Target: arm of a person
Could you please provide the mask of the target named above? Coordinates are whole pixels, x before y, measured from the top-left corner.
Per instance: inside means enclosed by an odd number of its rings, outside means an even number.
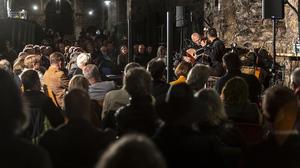
[[[61,83],[61,88],[67,89],[68,87],[69,81],[67,77],[64,73],[64,72],[61,71],[61,73],[60,71],[58,75]]]

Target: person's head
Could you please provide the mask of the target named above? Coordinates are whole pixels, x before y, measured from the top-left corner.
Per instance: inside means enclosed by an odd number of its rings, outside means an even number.
[[[240,70],[241,66],[241,62],[238,54],[234,52],[229,52],[225,54],[222,59],[223,60],[223,64],[227,71],[229,71]]]
[[[165,101],[166,101],[166,109],[160,112],[159,113],[162,119],[163,120],[164,120],[166,124],[173,125],[183,125],[190,124],[193,118],[192,115],[192,106],[194,102],[194,98],[192,89],[185,83],[181,83],[176,85],[171,85],[167,93]]]
[[[164,62],[165,61],[155,59],[151,59],[153,60],[149,61],[147,68],[147,71],[150,72],[151,76],[152,76],[153,80],[162,80],[164,76],[164,72],[166,71],[166,66]]]
[[[204,87],[208,80],[210,73],[210,71],[208,67],[204,65],[195,65],[190,71],[188,74],[187,79],[187,83],[193,90],[197,92],[198,91]]]
[[[90,121],[91,116],[90,111],[91,105],[91,101],[89,96],[87,92],[81,89],[73,89],[69,91],[64,98],[65,109],[66,117],[67,117],[69,121],[79,119],[84,119]]]
[[[4,70],[0,69],[0,93],[1,91],[0,98],[0,108],[1,106],[0,114],[0,134],[5,136],[12,135],[19,132],[22,128],[24,128],[27,122],[27,116],[24,110],[23,109],[23,104],[22,100],[20,96],[20,91],[17,86],[14,80],[10,74]]]
[[[140,135],[124,135],[121,139],[117,141],[109,147],[107,151],[103,154],[96,167],[97,168],[124,168],[122,167],[131,168],[166,168],[166,164],[162,156],[156,147],[151,140],[144,136]]]
[[[159,46],[157,50],[157,57],[160,58],[164,58],[166,55],[166,50],[164,46]]]
[[[152,46],[148,46],[147,48],[147,52],[148,54],[152,54],[153,50],[153,47]]]
[[[140,54],[144,54],[145,52],[145,45],[144,44],[140,44],[138,47],[138,53]]]
[[[187,77],[188,74],[191,68],[192,67],[190,63],[183,61],[182,62],[181,61],[177,67],[176,67],[175,71],[175,75],[178,77],[182,76]]]
[[[31,69],[38,70],[40,68],[41,58],[39,55],[30,55],[26,56],[24,60],[24,64],[27,69]]]
[[[73,76],[69,82],[68,90],[79,89],[81,89],[87,92],[88,92],[89,86],[89,82],[84,76],[80,75],[77,75]]]
[[[51,54],[50,57],[50,62],[51,66],[55,66],[59,68],[59,69],[63,69],[64,65],[64,57],[62,53],[58,52],[55,52]]]
[[[124,77],[128,72],[128,71],[134,68],[141,67],[141,65],[135,62],[130,62],[132,63],[129,63],[125,66],[124,71]]]
[[[93,43],[91,42],[87,42],[85,46],[86,53],[87,52],[91,54],[94,53],[95,48]]]
[[[23,49],[23,53],[24,52],[30,55],[31,54],[35,54],[35,50],[31,47],[26,47]]]
[[[128,54],[128,50],[127,46],[123,45],[124,46],[121,46],[120,50],[121,54],[125,55]]]
[[[133,46],[133,50],[134,54],[137,54],[138,52],[139,45],[138,44],[134,44]]]
[[[96,65],[92,64],[88,64],[83,70],[83,74],[86,79],[88,79],[88,80],[90,84],[94,84],[101,81],[101,75]]]
[[[58,51],[62,53],[66,52],[65,51],[65,44],[63,42],[59,42],[58,45]]]
[[[23,88],[25,91],[28,90],[40,91],[41,89],[41,84],[40,79],[38,73],[34,70],[29,70],[25,71],[21,76],[21,80],[23,85]]]
[[[107,47],[106,46],[102,46],[100,49],[102,55],[107,55],[108,53]]]
[[[290,130],[294,128],[296,120],[298,116],[299,107],[298,106],[297,98],[294,94],[292,90],[284,86],[277,85],[267,89],[264,95],[263,101],[262,105],[263,113],[267,120],[268,121],[273,124],[273,129],[281,131]]]
[[[89,53],[82,53],[78,55],[77,58],[76,62],[77,66],[81,69],[85,69],[84,68],[88,63],[89,65],[89,63],[91,59],[91,57]]]
[[[106,45],[108,53],[111,53],[113,51],[114,47],[114,45],[112,41],[107,41],[107,44]]]
[[[225,85],[222,90],[221,98],[225,104],[243,104],[248,102],[249,91],[248,90],[248,85],[244,79],[240,77],[236,77],[231,79],[225,84]]]
[[[227,116],[225,112],[224,106],[222,103],[219,95],[215,90],[211,89],[203,89],[196,94],[196,101],[195,105],[198,106],[202,106],[202,108],[197,108],[199,115],[199,122],[208,124],[212,126],[217,126],[222,123],[222,121],[226,120],[227,118]],[[201,114],[199,113],[200,111],[201,113]]]
[[[216,39],[218,35],[217,36],[217,32],[215,28],[209,28],[207,33],[208,35],[209,42],[210,40],[211,42],[215,39]]]
[[[199,46],[201,45],[201,38],[199,34],[195,32],[195,34],[194,32],[191,36],[192,41]]]
[[[145,96],[151,95],[151,91],[152,83],[150,72],[149,74],[144,68],[132,68],[134,69],[130,69],[126,74],[124,78],[124,87],[125,89],[129,94],[132,98],[144,97]]]
[[[11,65],[9,61],[5,59],[1,59],[3,60],[0,60],[0,69],[4,70],[10,73],[12,73],[12,69]]]
[[[299,67],[297,68],[292,72],[291,77],[291,83],[293,90],[295,90],[300,87],[300,69]]]

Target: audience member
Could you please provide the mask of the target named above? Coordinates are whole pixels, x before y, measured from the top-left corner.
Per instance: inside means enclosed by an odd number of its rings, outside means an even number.
[[[192,68],[188,74],[186,82],[191,88],[194,92],[197,92],[204,88],[206,83],[207,83],[210,73],[209,68],[207,66],[203,65],[199,65],[197,64]]]
[[[68,88],[68,84],[69,82],[67,77],[64,71],[63,72],[64,66],[64,58],[62,54],[58,52],[55,52],[50,55],[50,64],[51,64],[47,71],[45,72],[43,80],[43,84],[44,84],[48,92],[53,92],[55,101],[57,101],[57,103],[61,108],[65,107],[63,105],[63,100],[65,93],[66,89]]]
[[[236,123],[250,123],[257,124],[261,123],[261,116],[257,106],[257,104],[253,103],[250,102],[248,98],[249,97],[248,86],[244,79],[239,77],[234,77],[227,82],[223,88],[222,92],[221,97],[225,106],[225,110],[228,117],[228,118]]]
[[[28,114],[26,114],[23,108],[23,103],[18,89],[13,79],[9,73],[1,69],[0,70],[0,104],[1,108],[0,117],[0,133],[1,137],[0,144],[0,163],[1,167],[18,168],[22,167],[31,168],[52,168],[51,163],[47,152],[40,148],[31,144],[30,142],[21,139],[16,135],[19,133],[26,127],[28,120]]]
[[[32,140],[32,142],[36,143],[42,134],[50,127],[55,128],[64,123],[64,118],[59,108],[55,106],[51,99],[41,92],[41,85],[39,77],[37,72],[33,70],[27,70],[22,74],[21,79],[23,86],[23,98],[25,99],[28,106],[28,111],[30,112],[30,116],[29,125],[22,135],[28,140]],[[50,125],[46,123],[49,121]]]
[[[50,130],[42,137],[39,144],[49,152],[54,168],[64,168],[68,167],[76,168],[80,168],[84,167],[89,168],[93,168],[95,165],[99,156],[103,153],[106,148],[114,139],[113,135],[106,132],[101,131],[93,126],[90,120],[90,104],[91,102],[88,94],[84,91],[80,89],[72,89],[65,97],[65,112],[69,122],[54,130]]]
[[[300,166],[300,161],[298,157],[300,153],[300,138],[298,130],[295,127],[298,116],[299,110],[299,105],[297,100],[297,96],[294,95],[292,90],[284,86],[277,85],[270,88],[266,90],[264,97],[262,107],[263,105],[263,113],[267,120],[270,129],[265,140],[262,142],[248,149],[244,157],[245,159],[243,163],[245,167],[252,167],[263,168],[267,167],[284,168],[288,167],[291,168],[295,168]]]
[[[108,92],[105,96],[103,104],[102,119],[105,119],[109,112],[111,112],[112,113],[108,115],[114,115],[114,113],[121,107],[126,105],[130,102],[129,99],[130,97],[127,91],[126,92],[125,87],[123,84],[123,86],[121,89],[117,90],[113,90]],[[124,78],[128,72],[130,70],[137,67],[139,67],[141,66],[137,63],[133,63],[135,62],[127,64],[124,70],[123,82],[126,79]]]
[[[124,86],[125,90],[129,93],[130,97],[130,103],[123,107],[118,110],[115,115],[116,119],[117,130],[119,135],[123,135],[127,133],[141,133],[149,136],[153,135],[157,127],[158,119],[156,114],[154,110],[153,100],[151,94],[151,90],[152,84],[151,75],[143,68],[134,68],[129,70],[124,79]]]
[[[117,64],[119,69],[122,70],[124,69],[128,62],[128,50],[127,46],[123,45],[125,46],[121,46],[120,50],[120,54],[118,56],[117,60]]]
[[[300,97],[300,69],[299,67],[295,69],[292,73],[291,78],[290,76],[291,80],[291,86],[294,91],[294,92],[298,97],[299,99]]]
[[[196,94],[196,101],[194,109],[197,113],[198,122],[197,129],[203,134],[215,138],[218,142],[224,146],[229,147],[243,147],[244,142],[238,129],[235,128],[233,124],[229,121],[225,111],[224,107],[218,94],[215,90],[211,89],[204,89]]]
[[[192,68],[190,63],[183,61],[176,67],[175,72],[175,74],[177,78],[178,79],[170,83],[172,85],[180,84],[181,83],[185,83],[186,81],[187,76],[191,68]]]
[[[220,95],[221,93],[223,88],[227,81],[228,81],[234,77],[242,77],[247,83],[249,87],[249,100],[254,103],[258,103],[259,101],[260,96],[261,92],[261,85],[258,80],[254,75],[243,74],[240,69],[241,69],[241,64],[240,59],[237,53],[232,52],[228,52],[230,53],[225,54],[223,58],[223,64],[225,65],[226,73],[226,74],[219,79],[216,84],[216,89]]]
[[[81,75],[84,73],[82,72],[85,67],[90,63],[91,59],[91,57],[89,53],[81,53],[77,56],[76,61],[76,65],[77,65],[76,67],[71,69],[69,72],[68,77],[70,78],[75,75]]]
[[[156,106],[159,106],[165,102],[165,98],[168,90],[170,86],[167,82],[166,84],[164,73],[165,75],[166,70],[166,66],[163,60],[152,59],[148,64],[147,68],[148,72],[150,72],[151,75],[153,80],[152,83],[153,84],[151,93],[154,97],[156,101],[155,102]]]
[[[112,81],[104,81],[101,79],[101,75],[96,66],[97,65],[89,64],[83,70],[84,77],[87,78],[90,84],[89,89],[89,93],[90,97],[92,100],[96,100],[98,101],[100,106],[102,106],[104,100],[105,94],[111,90],[115,89],[116,87],[115,83]]]
[[[199,167],[223,167],[223,160],[218,149],[218,145],[215,140],[198,132],[194,130],[192,126],[195,121],[196,123],[195,115],[192,110],[192,106],[194,102],[193,92],[186,83],[180,83],[182,84],[172,85],[170,88],[166,99],[167,107],[162,115],[162,119],[163,119],[165,123],[158,130],[154,137],[154,141],[162,153],[166,160],[168,168],[193,167],[196,165]]]

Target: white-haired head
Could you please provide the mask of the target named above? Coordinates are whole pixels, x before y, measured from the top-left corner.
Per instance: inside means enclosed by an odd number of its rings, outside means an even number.
[[[76,62],[78,67],[81,69],[82,69],[88,64],[89,64],[91,57],[89,53],[82,53],[78,55],[77,60]]]

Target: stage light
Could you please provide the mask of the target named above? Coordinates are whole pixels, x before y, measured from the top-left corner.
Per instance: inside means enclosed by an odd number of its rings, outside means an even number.
[[[87,13],[91,16],[95,13],[93,12],[95,11],[91,10]]]
[[[105,0],[104,3],[106,6],[110,6],[111,2],[111,0]]]
[[[33,10],[37,11],[38,10],[38,6],[37,5],[33,5],[32,8]]]

